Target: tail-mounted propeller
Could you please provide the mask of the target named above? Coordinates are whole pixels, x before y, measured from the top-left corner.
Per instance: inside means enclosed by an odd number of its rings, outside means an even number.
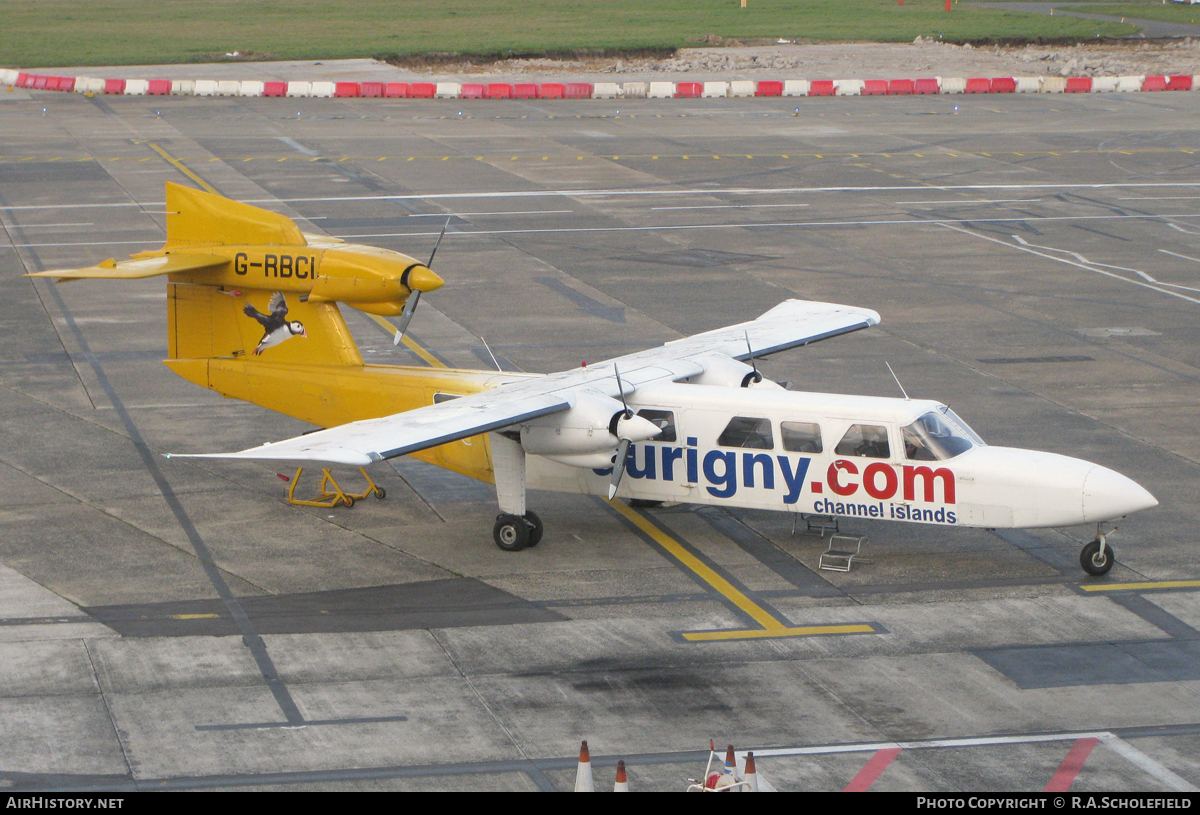
[[[429,258],[423,268],[419,265],[415,265],[406,270],[401,278],[401,282],[411,293],[398,320],[393,341],[393,345],[399,345],[417,307],[423,289],[431,289],[441,285],[441,280],[436,275],[432,275],[431,269],[434,257],[446,232],[452,216],[448,216]],[[433,280],[437,280],[436,285],[425,285]],[[428,277],[432,276],[431,280],[422,279]]]
[[[614,498],[626,468],[627,458],[632,439],[626,437],[622,437],[620,433],[622,421],[630,421],[635,415],[629,407],[625,398],[618,368],[614,363],[614,369],[623,410],[613,414],[609,427],[610,433],[620,439],[611,475],[608,496],[610,500]]]

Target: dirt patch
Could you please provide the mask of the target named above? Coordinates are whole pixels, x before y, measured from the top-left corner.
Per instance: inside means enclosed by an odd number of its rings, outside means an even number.
[[[1081,76],[1161,74],[1200,74],[1200,40],[1125,41],[1075,45],[972,46],[951,44],[922,38],[907,44],[852,43],[828,44],[794,43],[752,44],[726,42],[722,45],[679,49],[675,52],[619,54],[574,53],[567,55],[480,58],[446,54],[387,61],[414,74],[458,75],[464,78],[515,75],[536,78],[567,75],[613,75],[611,82],[654,78],[677,79],[684,75],[696,80],[737,77],[822,79],[933,76]]]

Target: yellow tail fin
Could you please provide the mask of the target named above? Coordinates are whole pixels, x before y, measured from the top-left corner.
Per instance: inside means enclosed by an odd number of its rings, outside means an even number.
[[[312,365],[361,366],[363,362],[354,340],[335,303],[302,303],[296,295],[285,295],[262,289],[232,290],[226,287],[171,282],[168,286],[168,348],[171,359],[242,358],[277,363],[303,363]],[[276,297],[283,298],[278,305],[286,309],[286,320],[296,331],[285,330],[270,340],[263,341],[269,331],[261,321],[247,312],[247,306],[264,318],[275,310],[271,300]]]
[[[166,249],[194,246],[233,245],[285,245],[306,246],[307,241],[294,221],[286,216],[199,190],[168,182],[166,188],[167,234]]]

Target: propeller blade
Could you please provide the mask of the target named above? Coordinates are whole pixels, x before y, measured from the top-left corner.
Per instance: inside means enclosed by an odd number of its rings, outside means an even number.
[[[610,500],[614,498],[626,468],[627,455],[631,444],[631,439],[622,439],[619,445],[616,458],[612,471],[608,494]]]
[[[405,279],[404,283],[410,286],[411,293],[397,324],[397,329],[393,339],[393,345],[400,346],[404,334],[414,314],[421,295],[421,289],[416,288]],[[430,255],[429,260],[425,265],[426,270],[431,270],[434,257],[446,232],[452,216],[448,216]],[[437,281],[436,275],[433,280]]]
[[[448,216],[444,224],[440,234],[430,255],[429,261],[425,264],[427,268],[432,268],[432,263],[437,250],[446,232],[452,216]]]
[[[744,334],[750,361],[753,368],[753,373],[749,375],[743,380],[742,387],[745,387],[752,381],[756,383],[762,382],[763,378],[760,372],[758,371],[755,356],[748,335],[748,331],[745,331]]]
[[[398,346],[401,343],[403,335],[407,328],[412,318],[420,298],[421,292],[419,289],[413,289],[398,322],[396,333],[393,340],[393,344]]]
[[[614,362],[614,372],[618,386],[619,396],[624,409],[624,415],[626,419],[632,418],[633,414],[629,407],[624,394],[618,367]]]

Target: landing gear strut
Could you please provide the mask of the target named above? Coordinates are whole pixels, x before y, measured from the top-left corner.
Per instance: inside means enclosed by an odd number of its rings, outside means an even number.
[[[1115,550],[1107,544],[1106,535],[1098,532],[1097,538],[1083,547],[1080,556],[1080,562],[1083,569],[1090,575],[1099,576],[1108,573],[1115,561]]]
[[[540,517],[535,513],[527,511],[524,515],[502,514],[498,516],[493,529],[494,541],[499,548],[505,551],[513,552],[536,546],[542,538],[544,527]]]
[[[493,530],[494,541],[501,550],[513,552],[536,546],[542,539],[544,527],[542,521],[536,513],[526,510],[525,497],[526,482],[525,471],[525,453],[519,442],[493,431],[489,437],[498,503],[501,513],[497,517]]]

